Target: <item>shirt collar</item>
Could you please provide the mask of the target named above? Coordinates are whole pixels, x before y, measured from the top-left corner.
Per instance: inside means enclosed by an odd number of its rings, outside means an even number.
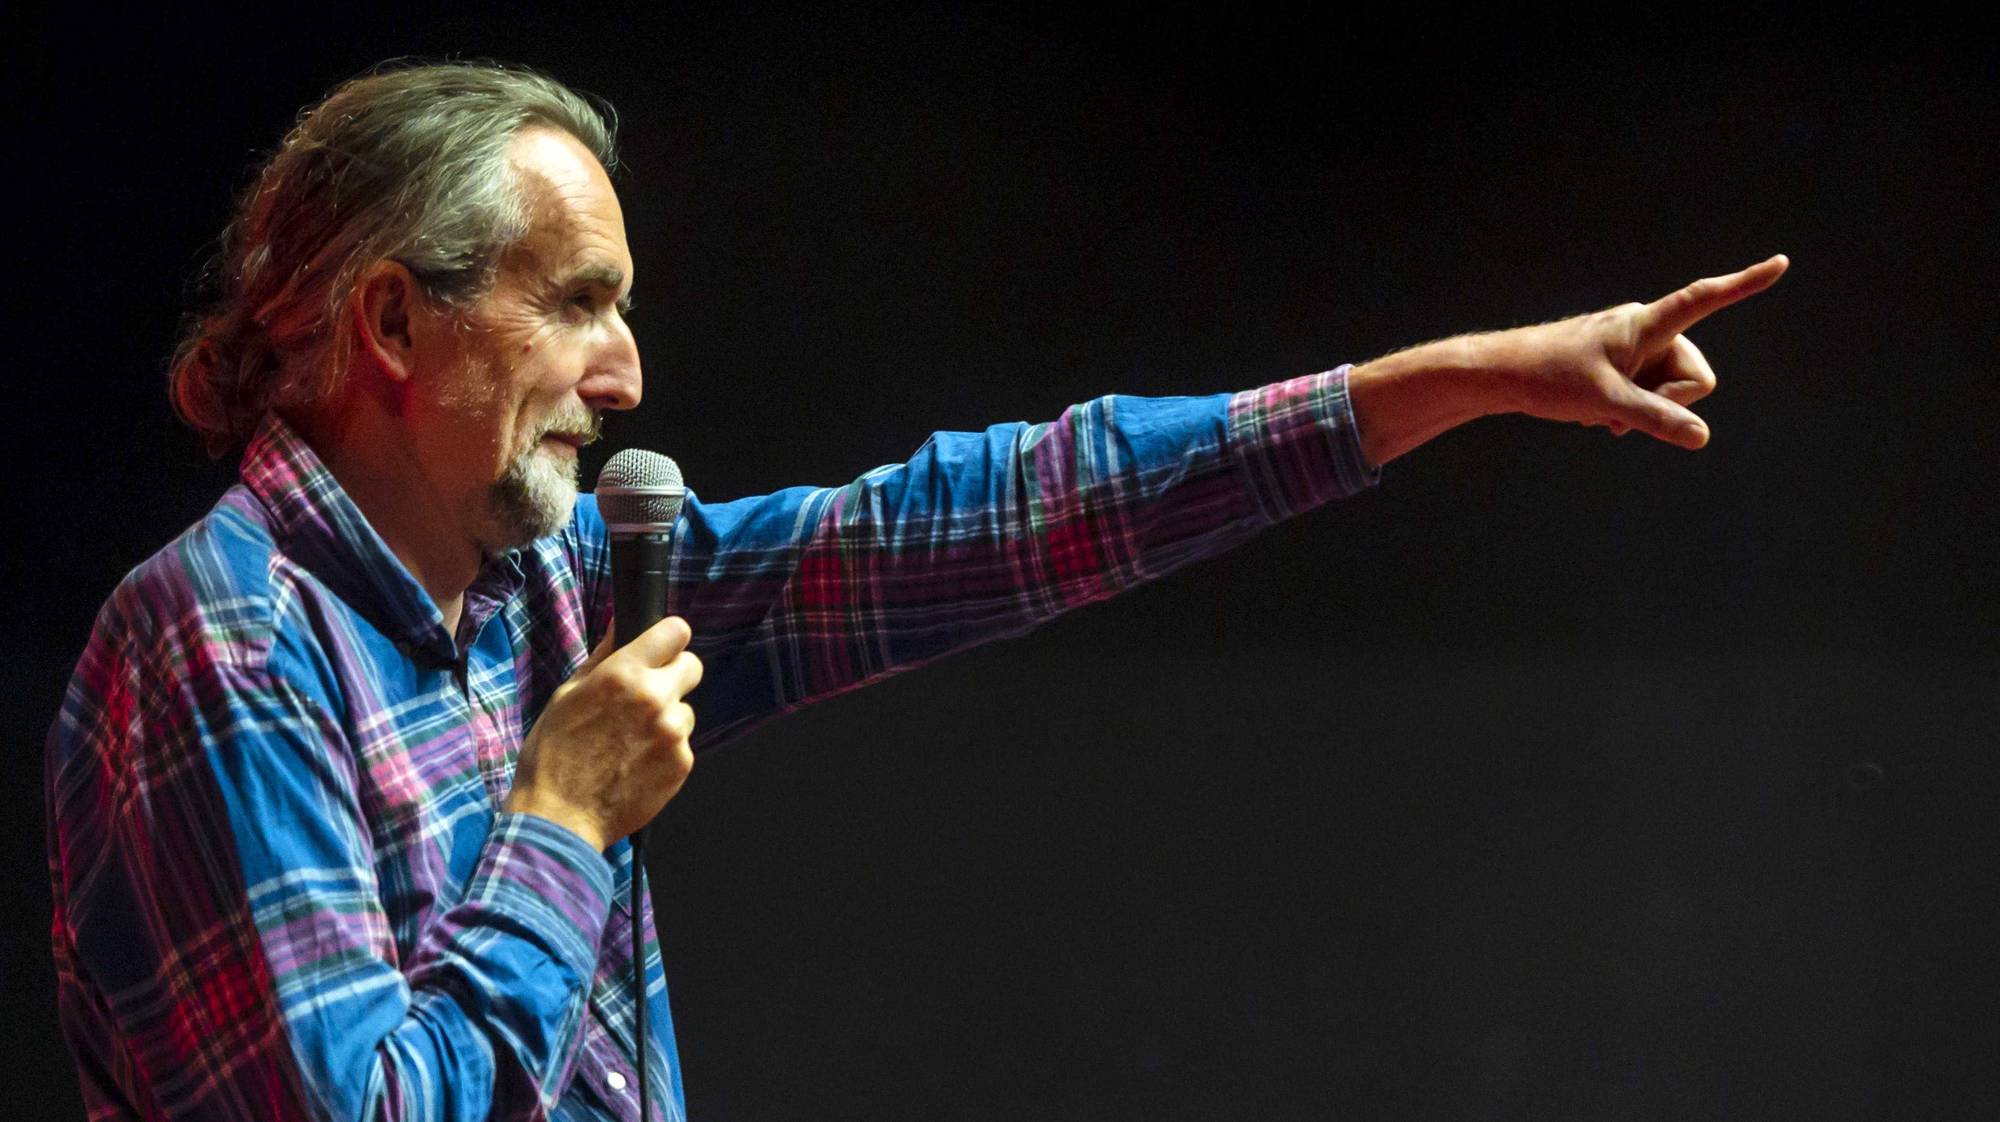
[[[245,485],[269,513],[273,533],[283,551],[400,646],[439,661],[457,661],[460,644],[445,627],[442,613],[424,588],[390,550],[307,442],[274,412],[267,414],[246,448],[239,473]],[[460,628],[469,643],[486,621],[525,584],[518,549],[487,557],[465,598]]]

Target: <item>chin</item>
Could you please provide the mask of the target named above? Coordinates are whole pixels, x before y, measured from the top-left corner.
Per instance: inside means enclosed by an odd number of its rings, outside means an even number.
[[[532,448],[514,460],[492,490],[494,512],[501,534],[500,548],[517,548],[562,529],[570,521],[578,494],[578,465],[574,457],[561,460]]]

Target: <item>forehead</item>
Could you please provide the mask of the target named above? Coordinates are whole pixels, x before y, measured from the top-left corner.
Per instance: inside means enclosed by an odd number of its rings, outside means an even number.
[[[564,131],[534,126],[519,133],[510,144],[509,158],[525,198],[530,230],[506,256],[518,259],[502,264],[548,272],[573,270],[590,265],[608,265],[629,278],[632,268],[620,204],[608,175],[588,149]]]

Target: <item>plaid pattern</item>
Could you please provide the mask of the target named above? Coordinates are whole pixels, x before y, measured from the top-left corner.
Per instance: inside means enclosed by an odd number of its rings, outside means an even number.
[[[630,847],[621,841],[602,854],[552,822],[500,811],[524,733],[610,622],[608,547],[594,501],[586,494],[565,531],[490,560],[470,589],[456,635],[305,443],[272,418],[245,452],[241,480],[202,521],[131,573],[103,608],[48,741],[46,784],[59,1010],[92,1118],[636,1119],[630,924],[642,924],[656,1118],[683,1119],[684,1101],[664,974],[649,912],[629,914]],[[1273,522],[1375,483],[1360,455],[1343,368],[1242,393],[1196,398],[1099,397],[1049,423],[934,435],[908,463],[875,469],[842,488],[803,488],[712,506],[690,495],[674,545],[668,607],[689,619],[705,668],[696,751],[706,751],[769,718],[967,646],[1009,635],[1234,544]]]

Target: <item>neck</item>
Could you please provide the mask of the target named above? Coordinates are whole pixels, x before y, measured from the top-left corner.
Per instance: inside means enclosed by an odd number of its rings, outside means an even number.
[[[478,539],[455,516],[477,506],[463,498],[439,494],[401,432],[379,415],[356,409],[343,416],[321,416],[295,426],[385,544],[422,587],[441,612],[447,632],[455,634],[463,608],[464,593],[476,577],[484,558]]]

